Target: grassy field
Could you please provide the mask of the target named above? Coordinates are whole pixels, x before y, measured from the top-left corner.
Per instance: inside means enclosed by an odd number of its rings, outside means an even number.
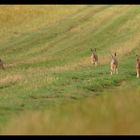
[[[131,134],[140,133],[140,126],[138,108],[139,110],[139,79],[136,79],[135,64],[135,55],[140,53],[140,26],[138,21],[140,20],[140,5],[76,5],[66,6],[62,5],[26,6],[15,5],[11,6],[0,6],[0,7],[0,23],[1,27],[0,34],[0,56],[4,61],[6,70],[1,70],[0,75],[0,130],[1,134],[33,134],[37,133],[42,134],[122,134]],[[110,54],[115,51],[117,52],[119,61],[119,75],[110,76]],[[99,57],[99,66],[95,67],[90,64],[90,48],[96,47]]]

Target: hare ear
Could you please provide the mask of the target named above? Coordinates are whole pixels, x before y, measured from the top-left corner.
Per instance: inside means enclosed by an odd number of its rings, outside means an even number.
[[[91,47],[91,52],[93,52],[93,49]]]
[[[94,50],[96,53],[96,48]]]
[[[111,53],[111,58],[113,58],[113,55]]]
[[[114,55],[116,56],[117,55],[115,51]]]

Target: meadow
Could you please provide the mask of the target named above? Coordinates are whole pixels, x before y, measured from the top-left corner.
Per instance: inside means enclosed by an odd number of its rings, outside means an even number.
[[[17,5],[9,6],[2,5],[0,8],[0,23],[1,27],[0,34],[0,56],[4,62],[6,70],[0,70],[0,134],[140,134],[139,107],[139,98],[140,94],[139,79],[136,78],[135,63],[135,57],[140,51],[140,27],[139,23],[140,17],[140,9],[139,5],[51,5],[35,5]],[[110,76],[110,65],[111,53],[116,51],[119,62],[119,74]],[[90,62],[90,57],[91,53],[90,49],[96,47],[99,58],[99,65],[95,68]]]

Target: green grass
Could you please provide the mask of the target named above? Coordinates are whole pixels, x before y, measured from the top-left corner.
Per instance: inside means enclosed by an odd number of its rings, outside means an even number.
[[[139,116],[140,118],[139,109],[140,104],[139,101],[140,94],[138,89],[127,88],[122,90],[119,89],[115,91],[113,90],[109,90],[97,96],[92,97],[75,101],[69,103],[67,102],[63,103],[63,105],[59,105],[56,107],[46,111],[30,112],[30,111],[22,113],[17,117],[11,120],[10,124],[6,128],[2,129],[3,134],[69,134],[81,134],[79,135],[88,134],[113,134],[117,135],[124,134],[140,134],[140,127]]]
[[[9,124],[11,119],[16,117],[25,112],[53,110],[58,106],[61,108],[64,105],[80,102],[86,106],[86,98],[91,98],[91,103],[98,94],[99,101],[103,94],[107,94],[108,90],[112,90],[111,93],[115,93],[118,88],[124,88],[122,83],[126,83],[126,90],[131,87],[139,89],[139,79],[136,79],[135,66],[135,54],[140,51],[139,47],[140,43],[139,38],[139,27],[140,11],[139,6],[135,5],[116,6],[110,5],[96,5],[90,6],[86,5],[78,6],[46,6],[20,6],[1,6],[0,24],[2,28],[0,32],[0,57],[5,61],[6,70],[0,72],[0,114],[0,128],[5,127]],[[110,52],[117,51],[119,62],[119,74],[111,76],[110,73]],[[90,64],[90,48],[94,48],[96,46],[99,57],[100,65],[95,67]],[[112,99],[119,98],[110,93],[107,97]],[[84,129],[79,132],[75,129],[75,133],[92,132]],[[100,109],[96,105],[92,105],[98,110]],[[115,108],[110,108],[110,114]],[[65,111],[63,112],[57,112],[65,115]],[[132,96],[131,91],[130,93],[128,99]],[[58,121],[63,115],[58,116]],[[41,129],[40,133],[46,132]],[[101,113],[98,114],[102,120]],[[120,91],[120,98],[123,96]],[[89,118],[94,116],[94,112]],[[52,133],[56,131],[48,131]],[[108,98],[105,102],[108,102]],[[71,107],[65,107],[69,109]],[[91,110],[87,110],[88,113]],[[124,96],[122,100],[123,103]]]

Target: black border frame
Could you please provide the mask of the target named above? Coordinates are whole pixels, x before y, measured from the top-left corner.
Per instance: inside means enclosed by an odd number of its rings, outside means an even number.
[[[77,5],[93,4],[140,4],[140,0],[1,0],[0,3],[1,4],[5,5],[6,3],[6,5],[9,4],[7,5],[12,4],[16,5],[19,4],[39,4],[37,5],[43,4],[47,4],[48,6],[48,4],[52,5],[56,4],[54,5],[61,5],[66,4],[64,5],[68,4],[67,5],[73,4],[71,5],[76,4],[76,5],[79,4]]]

